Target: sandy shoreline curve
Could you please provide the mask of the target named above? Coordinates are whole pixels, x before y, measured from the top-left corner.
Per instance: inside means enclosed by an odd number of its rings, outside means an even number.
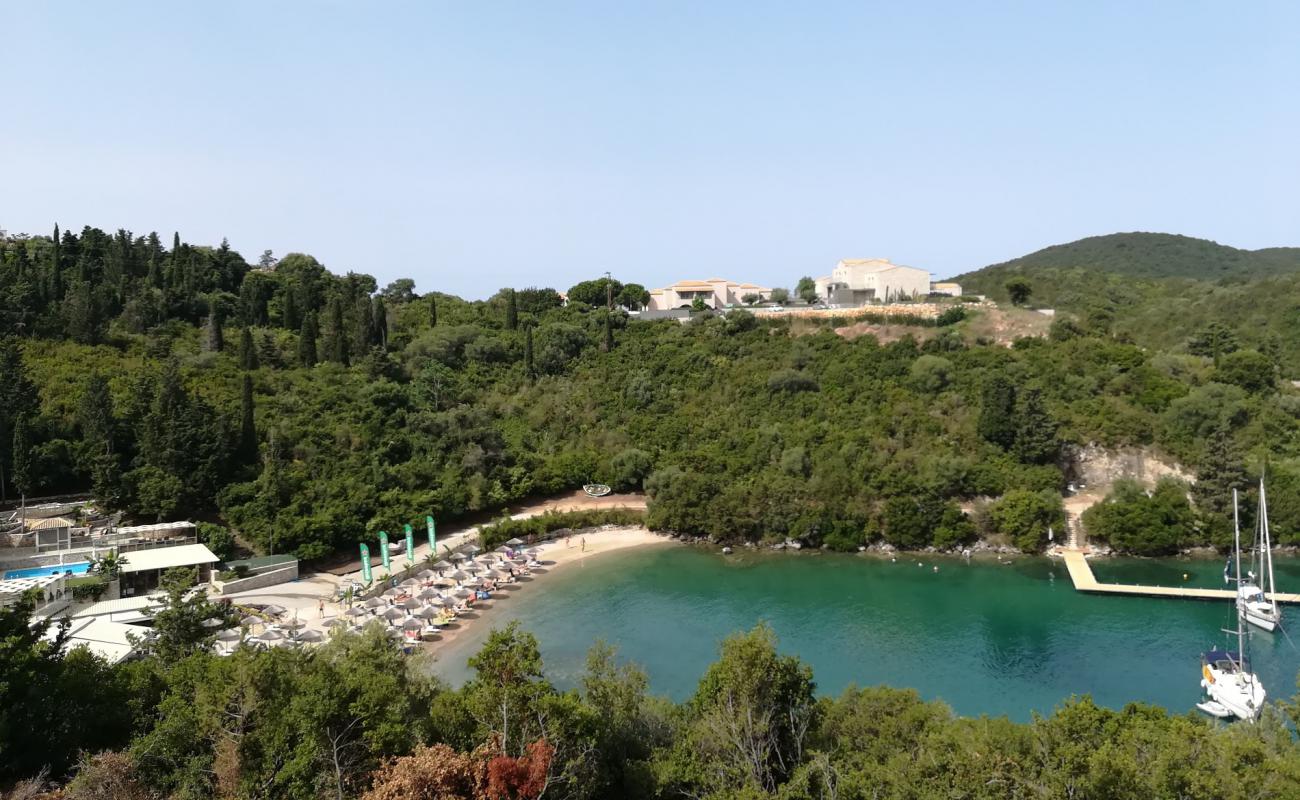
[[[539,569],[535,569],[527,579],[507,585],[505,589],[495,592],[492,600],[475,604],[472,616],[459,617],[454,626],[445,627],[434,641],[424,643],[420,655],[431,663],[437,663],[449,656],[461,655],[454,645],[469,630],[490,627],[497,608],[526,597],[545,583],[546,579],[567,564],[586,561],[611,553],[636,548],[677,543],[671,536],[652,532],[643,526],[627,526],[576,532],[570,537],[557,539],[537,546],[541,552],[538,560],[544,565]]]

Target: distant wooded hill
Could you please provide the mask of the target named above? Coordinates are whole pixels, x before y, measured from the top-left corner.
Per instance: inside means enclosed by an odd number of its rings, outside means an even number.
[[[1027,255],[961,276],[957,279],[963,284],[982,285],[995,276],[1044,268],[1061,269],[1081,268],[1146,279],[1181,278],[1215,282],[1227,278],[1254,278],[1300,271],[1300,247],[1279,247],[1250,251],[1219,244],[1212,241],[1174,234],[1135,232],[1090,237],[1064,244],[1051,246]]]

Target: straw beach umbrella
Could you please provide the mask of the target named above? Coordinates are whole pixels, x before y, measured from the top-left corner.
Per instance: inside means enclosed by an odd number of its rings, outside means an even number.
[[[349,624],[348,620],[341,617],[336,617],[328,620],[324,623],[325,627],[330,628],[343,627]]]
[[[402,623],[401,628],[404,630],[417,630],[423,627],[423,623],[418,619],[412,617],[407,619]]]
[[[433,569],[440,572],[452,569],[453,565],[447,560],[440,560],[433,565]]]
[[[271,604],[264,607],[262,611],[267,614],[273,616],[279,616],[285,613],[287,609],[285,607],[275,604]]]
[[[270,643],[280,641],[284,639],[284,634],[275,630],[268,630],[252,638],[257,641],[265,643]]]
[[[294,637],[294,641],[305,643],[318,643],[324,641],[324,636],[319,630],[309,629],[301,632]]]
[[[523,540],[518,538],[517,536],[506,541],[504,544],[513,547],[517,547],[524,544]]]
[[[364,602],[363,606],[370,609],[377,608],[381,608],[387,605],[381,598],[374,597],[368,599]]]
[[[357,607],[352,607],[343,612],[343,616],[351,618],[355,618],[364,616],[368,613],[364,609]],[[378,605],[383,606],[382,602]]]
[[[401,581],[399,585],[403,587],[412,587],[420,585],[420,581],[413,577]]]
[[[423,607],[414,613],[414,616],[423,619],[431,619],[439,616],[441,612],[438,607],[431,605]]]
[[[394,607],[384,611],[381,615],[383,618],[391,622],[404,618],[406,615],[403,610]]]
[[[243,638],[242,634],[239,630],[231,629],[227,629],[220,632],[216,636],[216,640],[223,642],[234,642],[239,641]]]
[[[281,623],[281,627],[291,630],[298,630],[306,627],[306,623],[304,621],[294,618]]]
[[[453,562],[459,562],[464,561],[469,559],[469,556],[464,553],[459,552],[451,554],[450,559]]]
[[[425,569],[418,572],[415,576],[423,580],[427,580],[432,578],[436,576],[436,574],[433,570],[429,569]]]
[[[248,615],[241,619],[240,624],[243,626],[250,627],[265,624],[265,620],[259,617],[252,615]]]
[[[421,591],[417,596],[418,597],[423,600],[427,600],[439,596],[437,589],[430,587]]]
[[[421,600],[415,597],[411,597],[398,603],[397,607],[410,610],[420,607],[422,604]]]

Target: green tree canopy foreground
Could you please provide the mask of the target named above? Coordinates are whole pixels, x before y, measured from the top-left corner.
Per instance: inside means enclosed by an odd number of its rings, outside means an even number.
[[[1152,797],[1291,798],[1300,786],[1300,744],[1286,724],[1300,716],[1290,703],[1268,710],[1257,725],[1224,726],[1137,703],[1115,711],[1078,697],[1025,724],[991,717],[960,718],[941,702],[924,702],[914,690],[851,686],[837,696],[818,696],[810,667],[784,652],[766,625],[727,638],[692,696],[680,704],[649,694],[646,674],[597,642],[572,689],[561,690],[548,680],[536,638],[514,624],[494,631],[471,661],[475,677],[457,690],[430,679],[417,660],[404,658],[378,625],[359,634],[342,634],[315,651],[241,649],[227,658],[200,651],[170,663],[154,658],[110,668],[81,652],[64,657],[26,635],[26,613],[2,612],[5,678],[29,677],[20,695],[3,681],[6,705],[0,708],[0,782],[22,780],[49,766],[52,779],[72,775],[64,796],[71,800],[94,798],[240,797],[483,800],[498,798],[803,798],[1098,797],[1139,800]],[[19,728],[14,722],[45,722],[69,712],[100,713],[90,725]],[[51,693],[80,687],[100,700]]]

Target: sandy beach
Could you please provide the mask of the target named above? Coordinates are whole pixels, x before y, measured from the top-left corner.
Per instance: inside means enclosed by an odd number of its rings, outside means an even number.
[[[588,562],[603,555],[632,548],[669,544],[675,541],[670,537],[649,531],[642,526],[603,529],[574,535],[567,541],[560,539],[539,546],[542,568],[533,570],[531,575],[496,592],[492,600],[475,604],[473,611],[459,618],[454,625],[446,627],[434,641],[425,643],[423,649],[426,656],[436,661],[444,650],[454,652],[453,644],[469,629],[491,626],[496,609],[542,589],[548,577],[569,564]]]

